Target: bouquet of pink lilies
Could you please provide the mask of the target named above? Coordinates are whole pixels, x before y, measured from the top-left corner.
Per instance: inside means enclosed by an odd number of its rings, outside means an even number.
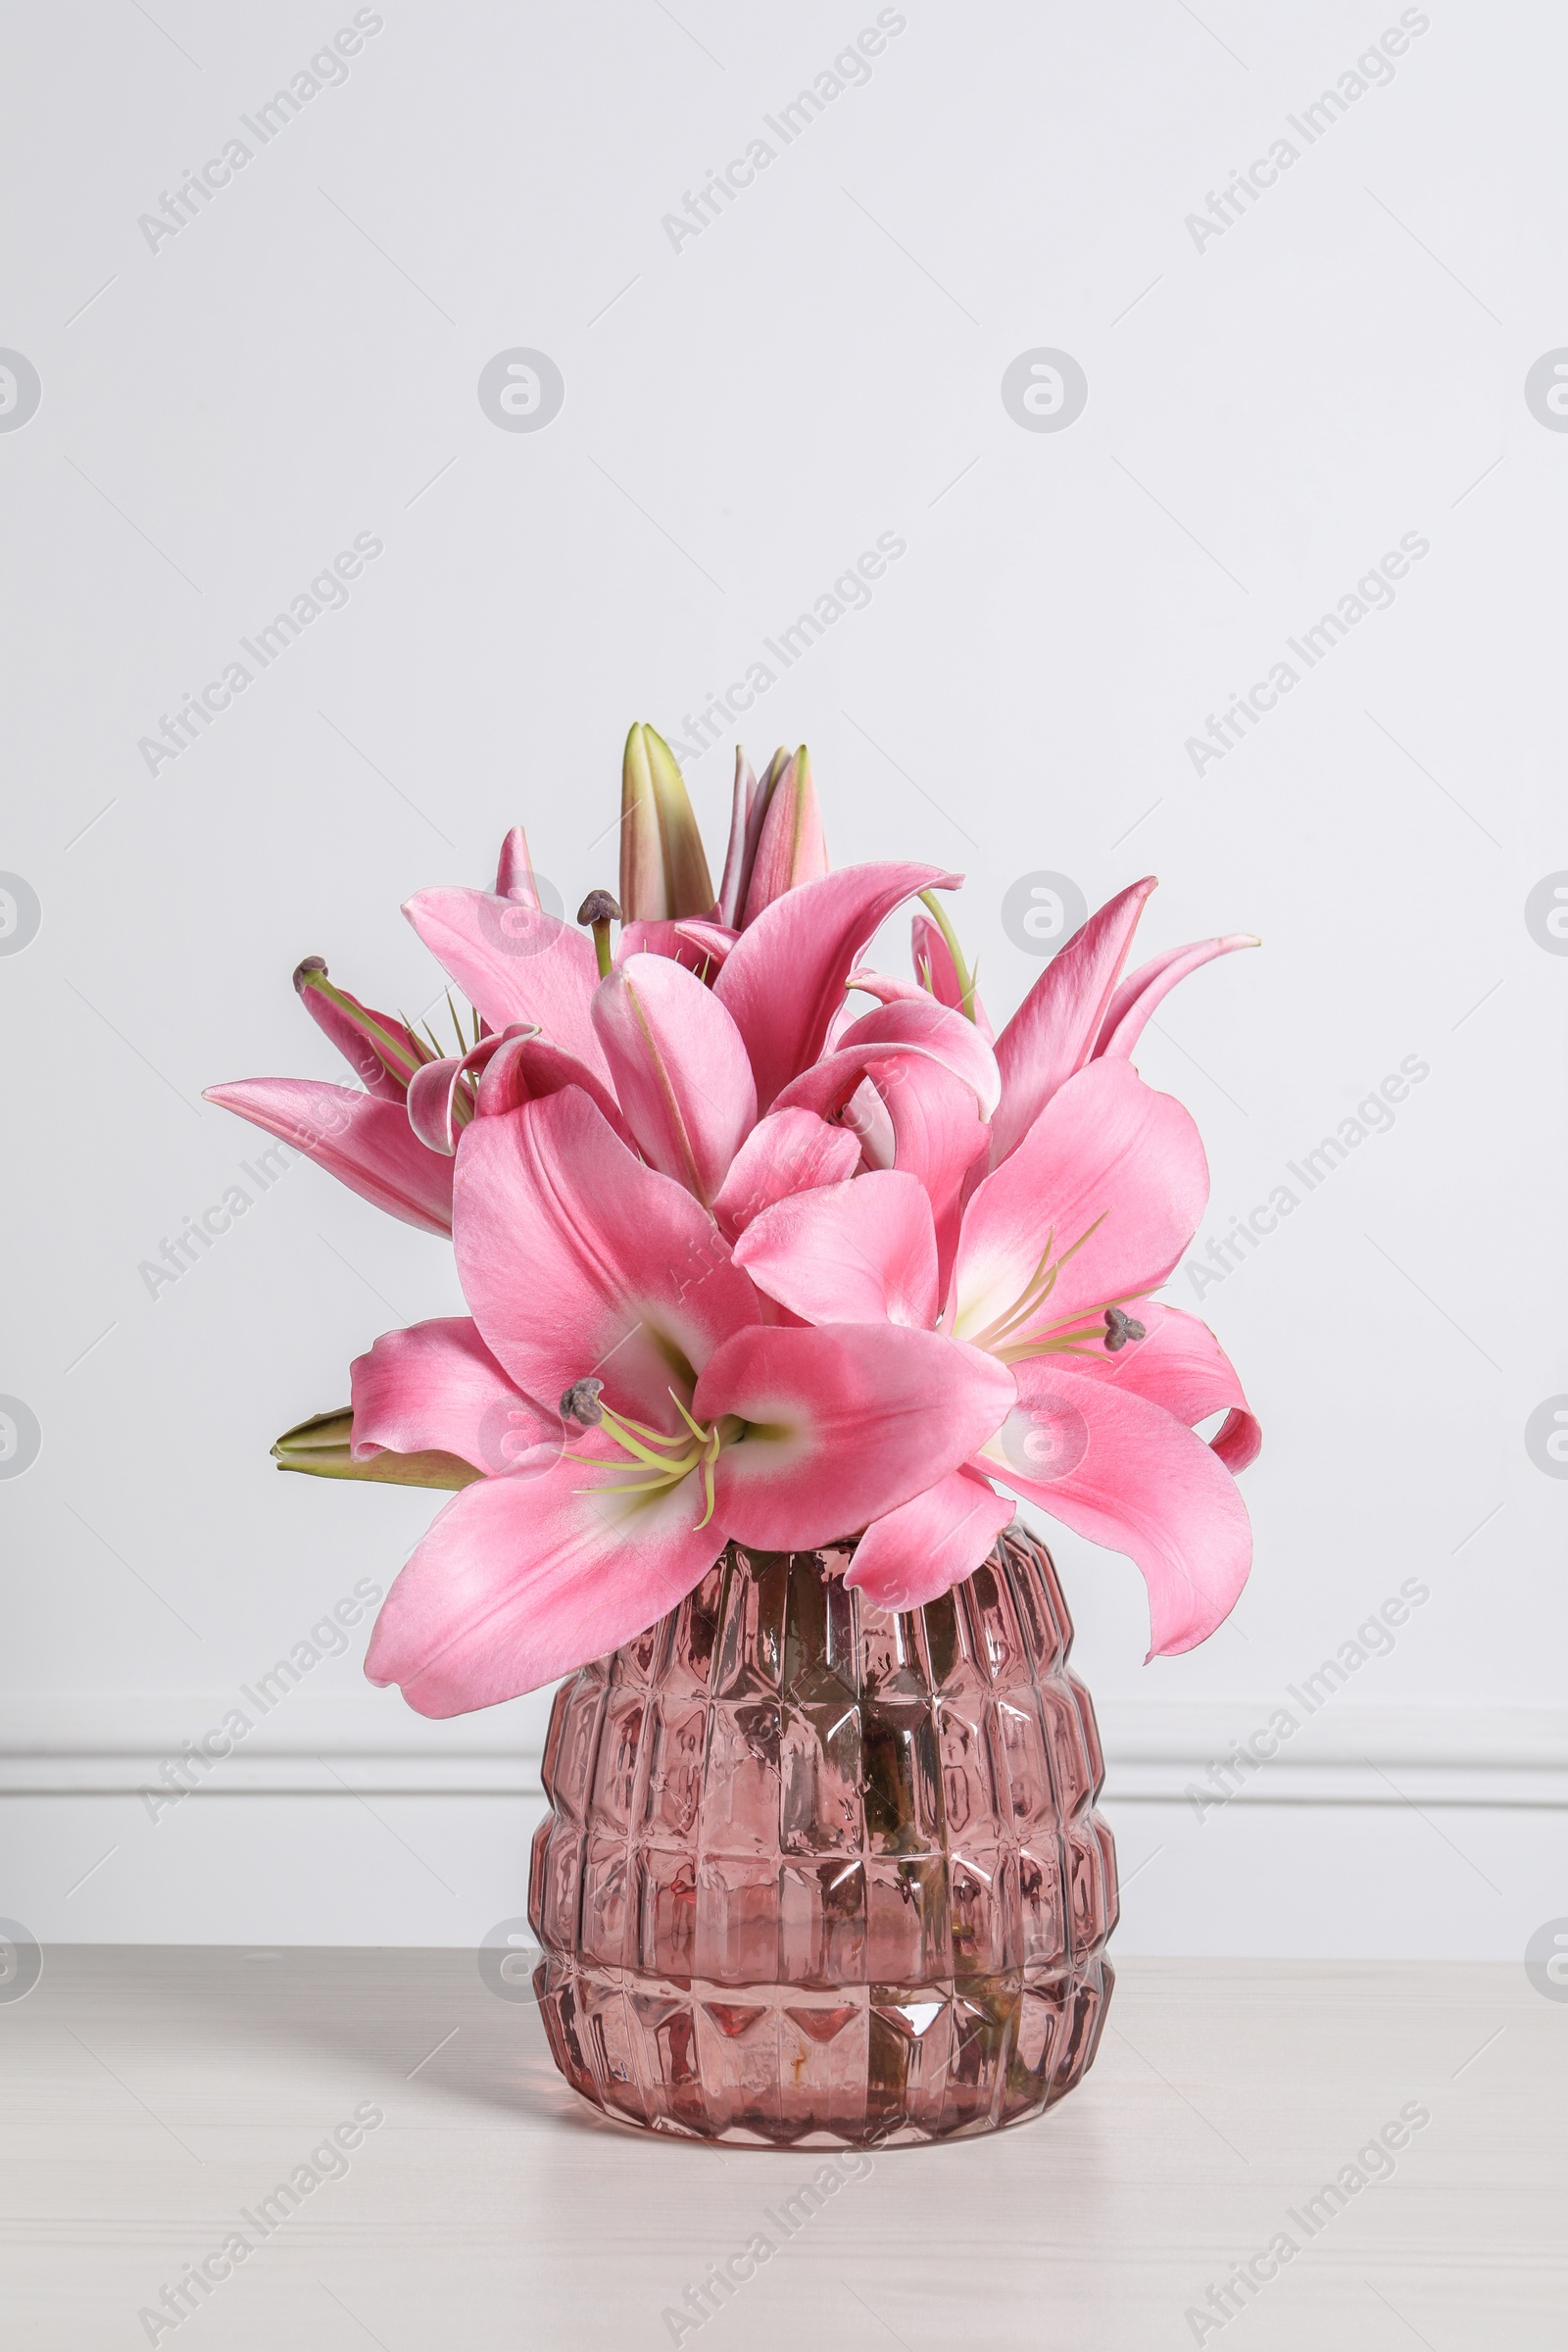
[[[873,862],[830,872],[807,751],[777,753],[759,781],[740,754],[723,881],[715,892],[679,768],[662,739],[641,724],[627,738],[618,893],[591,892],[574,926],[545,911],[520,828],[506,836],[494,890],[428,889],[403,909],[473,1008],[451,1053],[334,985],[319,957],[300,964],[294,985],[363,1086],[260,1078],[209,1091],[396,1217],[452,1240],[468,1313],[384,1334],[352,1367],[352,1410],[302,1423],[273,1448],[284,1468],[457,1490],[396,1580],[373,1631],[366,1671],[431,1717],[493,1705],[632,1640],[694,1589],[729,1543],[778,1553],[856,1540],[846,1581],[886,1610],[921,1606],[977,1569],[1023,1498],[1080,1534],[1133,1557],[1150,1589],[1152,1655],[1191,1648],[1227,1616],[1250,1567],[1250,1529],[1234,1478],[1260,1439],[1232,1364],[1200,1319],[1153,1299],[1193,1236],[1208,1196],[1205,1154],[1187,1109],[1142,1082],[1129,1059],[1151,1013],[1180,978],[1251,939],[1234,934],[1170,951],[1121,977],[1151,877],[1113,897],[1055,956],[996,1036],[940,896],[962,878],[922,863]],[[913,899],[912,981],[859,967],[874,933]]]

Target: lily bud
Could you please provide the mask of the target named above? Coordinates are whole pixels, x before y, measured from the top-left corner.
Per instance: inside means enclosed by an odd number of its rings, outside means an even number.
[[[828,874],[829,866],[818,803],[806,745],[801,747],[772,779],[749,879],[742,919],[743,927],[754,921],[769,904],[794,887]]]
[[[680,770],[667,745],[650,726],[634,723],[627,738],[623,765],[619,898],[625,920],[655,920],[710,915],[716,903],[704,849]]]
[[[739,747],[730,849],[726,858],[724,896],[721,907],[721,920],[738,931],[741,925],[760,835],[774,787],[788,765],[790,757],[782,745],[773,753],[760,780],[756,779]],[[741,805],[744,789],[744,815]]]
[[[749,822],[758,798],[758,781],[743,747],[736,745],[732,802],[732,812],[718,905],[718,923],[738,932],[755,837]]]
[[[460,1457],[438,1450],[405,1454],[384,1449],[363,1460],[353,1459],[350,1448],[353,1415],[348,1409],[314,1416],[283,1434],[270,1450],[281,1469],[317,1476],[455,1491],[480,1479],[485,1474]]]

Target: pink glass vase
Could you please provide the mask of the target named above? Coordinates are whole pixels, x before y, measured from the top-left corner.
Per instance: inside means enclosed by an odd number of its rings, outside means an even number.
[[[1094,1808],[1103,1769],[1090,1694],[1065,1669],[1072,1629],[1048,1551],[1016,1524],[976,1573],[929,1606],[900,1615],[873,1609],[841,1581],[852,1549],[763,1555],[732,1544],[685,1602],[642,1637],[567,1680],[555,1700],[543,1770],[551,1808],[534,1840],[528,1915],[545,1955],[534,1980],[556,2063],[572,2086],[612,2119],[660,2132],[747,2144],[886,2145],[983,2132],[1033,2117],[1074,2085],[1092,2061],[1114,1977],[1102,1951],[1118,1913],[1113,1839]]]

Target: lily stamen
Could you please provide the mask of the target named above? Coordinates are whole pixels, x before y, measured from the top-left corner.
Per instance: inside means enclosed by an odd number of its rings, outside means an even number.
[[[998,1354],[1005,1353],[1002,1342],[1024,1323],[1032,1319],[1051,1295],[1061,1269],[1094,1234],[1108,1212],[1103,1212],[1052,1263],[1051,1254],[1054,1237],[1054,1228],[1048,1235],[1045,1249],[1032,1276],[1012,1307],[971,1338],[971,1344]]]
[[[600,1403],[602,1382],[588,1377],[567,1390],[562,1399],[563,1414],[600,1427],[631,1458],[621,1467],[645,1467],[652,1475],[646,1478],[580,1492],[597,1492],[609,1494],[658,1494],[674,1488],[694,1472],[701,1471],[706,1508],[696,1526],[707,1526],[715,1508],[714,1465],[727,1436],[739,1425],[721,1420],[709,1427],[698,1421],[672,1387],[668,1392],[688,1430],[681,1432],[662,1432]],[[596,1468],[609,1467],[601,1458],[567,1450],[565,1458]]]
[[[576,1421],[586,1426],[597,1425],[603,1418],[603,1410],[598,1401],[604,1383],[596,1377],[584,1376],[569,1386],[561,1397],[559,1409],[564,1419]]]
[[[1121,1327],[1110,1320],[1128,1300],[1141,1298],[1148,1294],[1136,1290],[1081,1312],[1077,1317],[1035,1339],[990,1346],[990,1351],[1003,1361],[1013,1364],[1055,1353],[1081,1355],[1090,1360],[1101,1359],[1107,1348],[1114,1351],[1107,1334]],[[1118,1346],[1147,1336],[1147,1328],[1128,1317],[1120,1318],[1126,1327]],[[1095,1342],[1099,1345],[1079,1346],[1078,1342]]]

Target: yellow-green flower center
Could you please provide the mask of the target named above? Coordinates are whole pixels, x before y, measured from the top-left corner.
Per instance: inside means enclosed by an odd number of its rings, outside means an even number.
[[[624,1463],[612,1463],[612,1468],[642,1469],[645,1475],[612,1487],[589,1490],[616,1494],[659,1494],[672,1490],[693,1473],[701,1474],[706,1506],[697,1527],[706,1527],[714,1510],[714,1466],[723,1446],[739,1436],[746,1425],[734,1415],[724,1415],[707,1427],[695,1419],[672,1387],[669,1393],[687,1428],[681,1432],[663,1432],[593,1400],[593,1419],[626,1457]],[[602,1457],[568,1452],[567,1458],[596,1468],[606,1466]]]

